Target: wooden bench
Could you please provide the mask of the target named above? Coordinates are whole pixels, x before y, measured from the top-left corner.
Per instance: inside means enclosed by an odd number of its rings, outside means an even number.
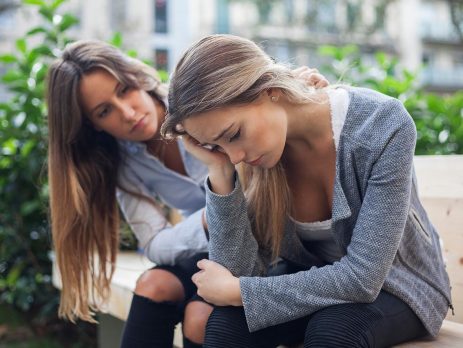
[[[444,323],[437,340],[420,340],[397,346],[402,348],[435,347],[463,347],[463,185],[463,156],[416,156],[415,161],[419,190],[422,201],[432,221],[440,233],[444,243],[444,255],[452,284],[452,293],[455,316],[449,313]],[[142,255],[132,252],[121,252],[118,257],[116,269],[112,282],[112,293],[106,309],[107,313],[100,316],[99,348],[115,347],[119,344],[120,332],[128,314],[135,282],[145,269],[151,268],[153,264]],[[181,347],[181,332],[178,324],[176,331],[174,345]],[[60,288],[59,274],[55,271],[53,275],[54,284]]]

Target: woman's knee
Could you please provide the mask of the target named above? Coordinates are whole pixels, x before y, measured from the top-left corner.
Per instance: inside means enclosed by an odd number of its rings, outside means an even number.
[[[185,296],[183,286],[180,280],[173,273],[160,269],[151,269],[143,273],[137,281],[136,286],[134,291],[137,295],[145,297],[157,302],[163,302],[168,301],[179,302],[183,300]]]
[[[213,309],[211,305],[201,301],[192,301],[186,306],[185,311],[183,325],[183,333],[186,338],[193,342],[197,344],[202,344],[204,340],[206,324]]]
[[[313,314],[309,322],[305,333],[304,348],[313,347],[370,347],[372,344],[371,327],[379,318],[380,314],[367,306],[360,304],[344,304],[325,308]]]
[[[215,307],[209,318],[206,327],[206,331],[204,347],[233,347],[240,346],[244,347],[253,346],[251,343],[251,337],[247,325],[243,307]]]

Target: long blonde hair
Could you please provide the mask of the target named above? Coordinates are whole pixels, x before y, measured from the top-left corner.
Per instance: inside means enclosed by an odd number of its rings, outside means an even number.
[[[202,113],[228,106],[252,103],[265,91],[278,88],[289,102],[296,104],[302,104],[312,100],[312,89],[294,77],[289,67],[277,63],[252,41],[232,35],[210,35],[193,44],[184,54],[178,63],[171,78],[169,90],[169,104],[167,117],[160,131],[166,138],[182,134],[181,129],[176,126],[189,117]],[[291,196],[283,167],[280,163],[271,169],[264,169],[243,164],[240,177],[248,203],[248,208],[254,234],[260,246],[271,250],[274,257],[278,255],[286,221],[291,209]]]
[[[47,92],[49,142],[48,143],[48,174],[49,178],[51,226],[56,258],[62,281],[62,288],[59,315],[73,321],[79,318],[93,322],[93,314],[108,297],[119,244],[119,214],[116,198],[116,189],[118,185],[118,170],[121,160],[117,140],[108,133],[95,131],[84,112],[79,99],[79,85],[83,76],[97,69],[104,69],[125,85],[145,90],[153,96],[161,99],[166,96],[166,91],[157,76],[156,71],[137,60],[127,56],[114,47],[99,41],[79,41],[67,46],[60,59],[56,60],[49,69]]]

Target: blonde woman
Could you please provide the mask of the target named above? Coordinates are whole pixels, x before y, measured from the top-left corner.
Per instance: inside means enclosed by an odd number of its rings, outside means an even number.
[[[196,295],[196,288],[190,278],[196,271],[196,261],[207,256],[208,244],[206,226],[202,215],[205,202],[204,180],[208,169],[185,150],[182,141],[162,141],[159,131],[166,112],[166,88],[160,81],[156,71],[137,60],[129,57],[110,45],[97,41],[79,41],[68,46],[57,61],[50,67],[48,79],[49,173],[52,230],[55,251],[63,285],[59,314],[71,320],[80,319],[92,321],[93,312],[100,308],[93,303],[107,298],[118,249],[119,217],[118,203],[147,257],[158,265],[154,268],[145,272],[137,282],[122,341],[122,347],[171,347],[175,324],[183,321],[184,347],[197,347],[202,343],[205,323],[213,308]],[[306,82],[323,86],[328,82],[317,73],[305,67],[296,71]],[[184,220],[174,226],[167,221],[165,206],[177,209],[184,215]]]
[[[208,321],[204,347],[270,347],[304,342],[304,347],[386,347],[429,334],[436,336],[451,304],[449,281],[442,258],[438,236],[418,198],[412,164],[416,135],[414,123],[400,101],[371,90],[343,86],[318,90],[309,89],[294,78],[286,67],[275,63],[253,42],[236,36],[215,35],[204,38],[188,49],[174,71],[169,90],[169,113],[161,131],[165,135],[182,135],[188,150],[207,165],[209,172],[206,188],[206,212],[209,229],[209,259],[197,262],[201,271],[192,276],[199,295],[216,306]],[[283,259],[284,275],[265,276],[268,266],[279,257]],[[238,176],[234,169],[239,163],[242,168]]]

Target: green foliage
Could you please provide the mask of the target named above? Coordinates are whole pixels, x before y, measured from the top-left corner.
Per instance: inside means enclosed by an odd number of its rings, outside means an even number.
[[[8,307],[20,312],[28,317],[28,324],[36,331],[67,332],[60,337],[77,335],[87,342],[86,346],[92,346],[91,338],[87,337],[89,324],[79,323],[78,326],[65,324],[56,317],[60,294],[51,283],[52,265],[50,254],[52,244],[48,221],[48,189],[46,173],[46,151],[47,135],[45,93],[45,80],[49,65],[59,55],[66,44],[72,41],[67,35],[70,28],[78,23],[78,19],[69,13],[62,13],[61,6],[66,0],[23,0],[23,5],[35,8],[41,17],[41,25],[32,28],[22,37],[16,40],[16,52],[0,55],[0,63],[8,68],[0,80],[9,90],[11,98],[8,102],[0,103],[0,309]],[[122,248],[136,248],[136,242],[128,228],[122,227]],[[109,42],[118,47],[122,46],[122,36],[117,32]],[[128,53],[133,57],[138,56],[134,50]]]
[[[47,132],[45,120],[46,112],[44,101],[44,82],[49,63],[69,40],[64,33],[78,20],[70,14],[59,14],[58,9],[63,1],[59,0],[51,1],[25,0],[24,4],[36,7],[43,20],[43,24],[33,28],[23,37],[16,41],[16,52],[0,56],[0,62],[9,68],[2,78],[2,83],[7,86],[12,95],[11,101],[0,104],[0,291],[0,303],[7,303],[23,311],[33,312],[35,321],[39,322],[54,315],[58,301],[58,293],[51,284],[51,263],[49,257],[51,244],[47,221],[47,213],[44,203],[48,195],[48,188],[42,174],[46,152],[46,138]],[[41,44],[31,45],[30,38],[41,36]]]
[[[319,54],[328,58],[329,62],[320,68],[321,72],[330,78],[330,80],[363,87],[368,87],[396,98],[402,101],[415,122],[418,134],[416,150],[416,154],[423,155],[459,154],[463,154],[463,91],[456,92],[452,95],[440,95],[427,92],[421,87],[418,80],[419,72],[412,72],[405,69],[400,69],[397,58],[389,57],[383,52],[376,53],[372,62],[367,62],[360,54],[359,49],[355,46],[350,45],[345,47],[324,46],[319,49]]]

